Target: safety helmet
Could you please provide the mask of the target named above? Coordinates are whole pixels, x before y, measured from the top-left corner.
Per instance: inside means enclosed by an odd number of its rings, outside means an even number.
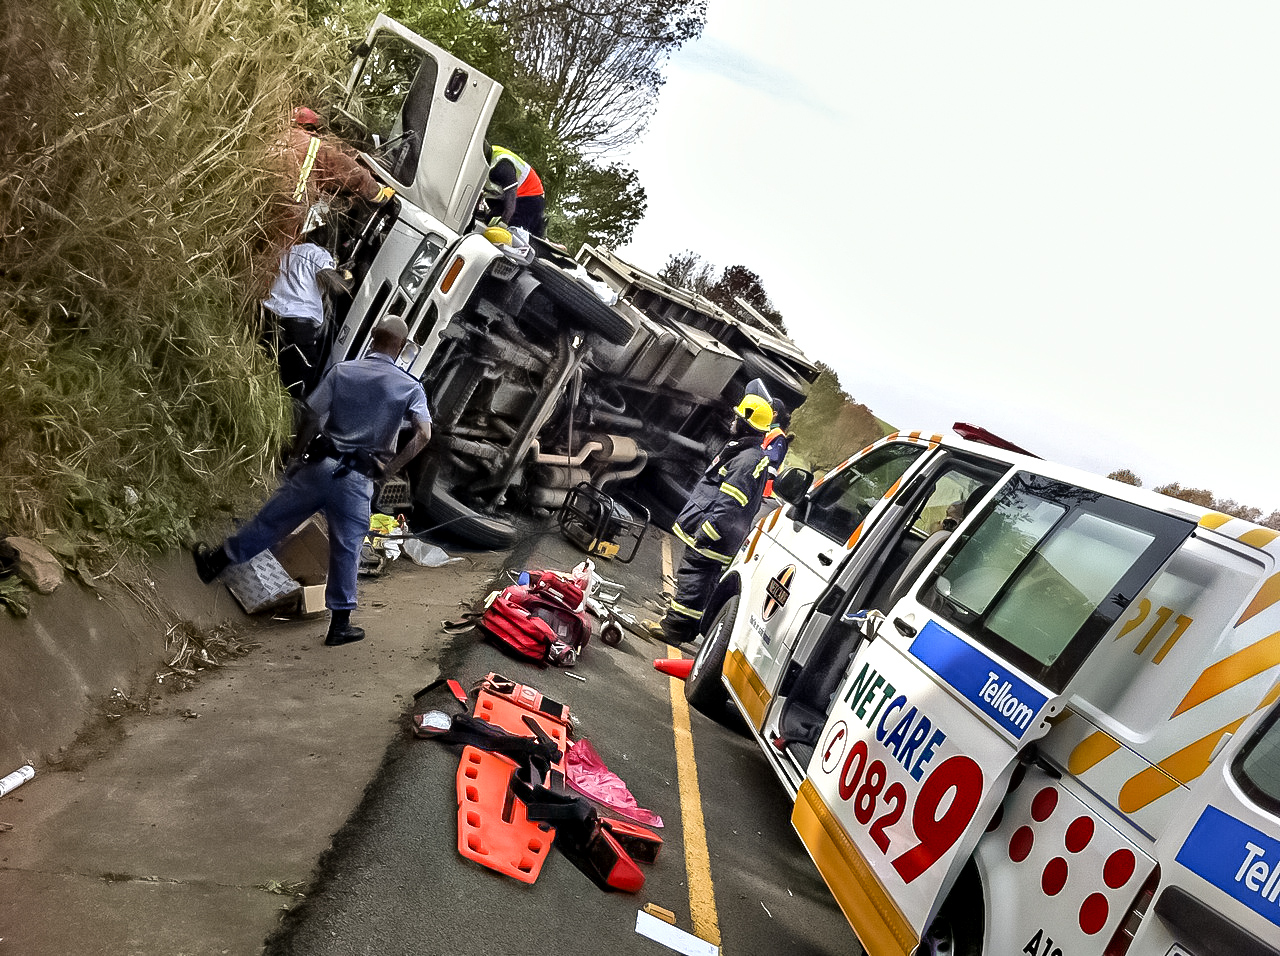
[[[764,432],[769,428],[773,420],[773,411],[768,402],[754,394],[747,394],[735,408],[735,412],[747,422],[755,431]]]
[[[294,108],[292,115],[293,124],[305,128],[318,128],[321,124],[321,118],[315,111],[305,106],[299,106]]]

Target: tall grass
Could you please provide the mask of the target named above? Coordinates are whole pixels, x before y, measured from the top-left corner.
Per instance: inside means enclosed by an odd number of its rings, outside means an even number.
[[[299,5],[283,0],[0,0],[0,524],[7,533],[61,533],[110,549],[157,549],[190,538],[197,525],[262,493],[289,428],[289,407],[269,356],[257,345],[253,306],[274,267],[274,241],[267,222],[268,203],[280,180],[267,161],[268,148],[305,90],[316,90],[333,39],[306,24]]]

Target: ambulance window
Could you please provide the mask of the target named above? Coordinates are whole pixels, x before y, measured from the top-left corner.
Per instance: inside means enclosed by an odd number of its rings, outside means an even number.
[[[434,58],[394,34],[383,32],[375,38],[361,74],[351,90],[346,109],[363,126],[371,155],[400,183],[413,183],[438,74],[438,66]]]
[[[827,475],[825,480],[811,494],[804,520],[808,526],[843,544],[874,507],[924,450],[923,446],[892,443],[868,453],[847,466]]]
[[[1233,774],[1248,797],[1257,804],[1273,813],[1280,812],[1280,708],[1274,708],[1270,714],[1241,750],[1233,765]]]
[[[973,527],[949,548],[921,597],[926,605],[1034,679],[1056,691],[1061,689],[1136,594],[1195,526],[1188,522],[1039,476],[1019,474]]]
[[[1249,549],[1198,532],[1188,538],[1122,614],[1073,681],[1074,706],[1088,715],[1090,719],[1144,754],[1152,733],[1165,722],[1207,665],[1238,652],[1249,638],[1232,626],[1268,569]]]

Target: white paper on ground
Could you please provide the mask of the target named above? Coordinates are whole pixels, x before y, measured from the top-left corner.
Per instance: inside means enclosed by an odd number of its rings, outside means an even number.
[[[686,956],[718,956],[720,950],[718,946],[682,930],[641,910],[637,911],[636,932]]]

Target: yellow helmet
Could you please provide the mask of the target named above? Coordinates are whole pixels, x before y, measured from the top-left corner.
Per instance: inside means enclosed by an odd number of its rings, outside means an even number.
[[[513,237],[512,233],[508,230],[499,226],[490,226],[484,230],[484,236],[491,242],[495,244],[504,244],[511,245]]]
[[[773,412],[771,406],[762,398],[753,394],[747,394],[735,408],[735,412],[745,420],[755,430],[761,432],[767,431],[773,421]]]

